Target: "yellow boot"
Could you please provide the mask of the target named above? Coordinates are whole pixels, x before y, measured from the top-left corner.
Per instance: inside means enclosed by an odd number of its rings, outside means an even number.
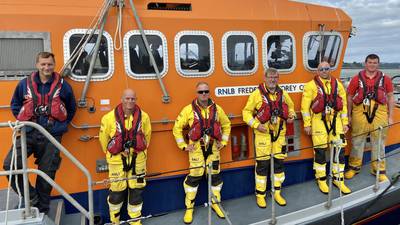
[[[387,176],[384,174],[380,174],[378,180],[379,178],[379,182],[384,182],[389,180]]]
[[[221,219],[225,218],[225,216],[221,209],[217,203],[213,203],[212,206],[212,208],[219,218],[223,218]]]
[[[220,190],[221,190],[222,184],[221,184],[217,186],[213,186],[212,189],[213,194],[215,197],[217,201],[216,202],[213,198],[212,201],[212,208],[215,212],[219,218],[225,218],[225,216],[219,205],[221,203],[221,199]]]
[[[187,210],[186,208],[185,214],[183,218],[183,220],[185,224],[189,224],[192,223],[193,219],[194,205],[195,199],[197,192],[198,187],[192,187],[188,185],[184,182],[185,198],[185,203]],[[186,181],[187,177],[185,180]]]
[[[286,205],[286,201],[281,195],[281,190],[276,190],[274,194],[274,199],[277,204],[281,206],[285,206]]]
[[[284,206],[286,205],[286,201],[281,195],[281,188],[282,184],[284,181],[285,180],[285,176],[284,172],[280,172],[282,173],[275,173],[274,176],[274,184],[275,190],[274,195],[274,199],[278,205],[279,204],[280,206]]]
[[[141,221],[139,220],[137,221],[131,222],[128,224],[133,225],[142,225]]]
[[[344,183],[344,181],[340,181],[334,180],[333,183],[336,187],[338,187],[340,191],[344,194],[348,194],[352,192],[350,188],[347,187]]]
[[[318,186],[321,192],[325,194],[328,194],[329,192],[329,188],[326,182],[326,180],[317,180]]]
[[[256,200],[258,207],[262,208],[266,208],[266,201],[265,197],[261,196],[256,196]]]
[[[350,170],[346,171],[344,175],[345,179],[352,179],[353,177],[359,173],[360,172],[352,169],[348,169]]]
[[[191,224],[193,220],[193,209],[186,209],[183,219],[184,223],[187,224]]]

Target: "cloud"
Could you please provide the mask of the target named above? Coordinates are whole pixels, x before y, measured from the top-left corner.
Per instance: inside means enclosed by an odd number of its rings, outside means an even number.
[[[367,54],[374,52],[380,55],[382,62],[400,62],[400,18],[399,14],[400,10],[400,0],[383,0],[379,1],[373,0],[296,0],[296,1],[340,8],[346,12],[353,20],[353,26],[357,26],[357,35],[349,40],[348,48],[345,54],[345,62],[362,61]]]

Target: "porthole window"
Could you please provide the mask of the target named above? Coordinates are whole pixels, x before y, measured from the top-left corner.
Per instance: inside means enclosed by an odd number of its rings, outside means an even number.
[[[213,72],[214,68],[214,50],[212,38],[210,34],[206,32],[202,31],[182,31],[177,34],[175,38],[175,62],[176,68],[179,74],[185,77],[204,77],[209,76]]]
[[[124,38],[124,52],[125,69],[128,75],[135,79],[156,79],[157,77],[153,65],[151,64],[150,57],[142,39],[141,33],[137,30],[135,30],[127,33]],[[168,64],[167,55],[167,44],[165,36],[159,31],[145,30],[146,37],[152,54],[154,58],[159,72],[162,77],[167,73]]]
[[[307,69],[312,70],[316,70],[320,61],[325,61],[329,62],[332,68],[336,69],[338,65],[338,59],[339,59],[343,44],[343,38],[339,33],[335,32],[324,32],[321,36],[321,32],[309,32],[304,35],[303,41],[303,57],[304,63]]]
[[[275,68],[282,73],[287,73],[291,72],[295,69],[296,63],[296,55],[295,40],[294,35],[287,31],[272,31],[266,33],[263,38],[263,60],[264,68]]]
[[[91,79],[95,81],[104,80],[108,79],[112,74],[114,70],[113,49],[112,39],[110,35],[106,32],[104,32],[100,42],[99,48],[97,52],[98,53],[94,53],[94,49],[96,41],[98,37],[98,33],[95,33],[85,45],[82,52],[78,58],[72,61],[70,68],[72,68],[71,75],[72,73],[71,79],[79,81],[85,81],[90,66],[90,62],[93,54],[97,54],[97,57],[94,66],[92,74]],[[80,39],[85,38],[86,29],[75,29],[67,32],[64,37],[64,61],[67,62],[75,49],[83,45],[85,43]],[[89,31],[86,35],[90,35]]]
[[[258,65],[257,42],[256,36],[252,32],[242,31],[232,31],[224,34],[222,41],[223,66],[225,71],[230,75],[250,75],[254,73],[257,69]]]

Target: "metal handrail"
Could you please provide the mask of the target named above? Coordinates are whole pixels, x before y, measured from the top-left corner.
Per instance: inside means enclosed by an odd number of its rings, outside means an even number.
[[[82,164],[63,146],[44,128],[38,124],[29,121],[25,121],[21,122],[17,121],[18,122],[3,123],[5,122],[0,123],[0,127],[18,126],[22,126],[21,139],[21,149],[23,156],[22,161],[26,163],[27,159],[26,154],[26,138],[24,130],[25,126],[29,126],[34,128],[44,135],[50,142],[68,158],[84,173],[87,178],[88,182],[88,198],[89,210],[87,211],[75,200],[50,178],[48,175],[41,171],[36,169],[29,169],[23,168],[22,170],[8,171],[0,171],[0,175],[19,174],[24,174],[24,182],[26,178],[26,182],[24,184],[24,190],[28,190],[27,173],[35,173],[42,177],[51,185],[58,191],[72,204],[83,214],[89,219],[89,224],[94,225],[94,214],[93,199],[92,178],[90,173],[86,167]],[[25,206],[29,206],[29,199],[25,197],[25,201],[28,201],[28,204]],[[25,195],[25,196],[29,196],[29,193]]]

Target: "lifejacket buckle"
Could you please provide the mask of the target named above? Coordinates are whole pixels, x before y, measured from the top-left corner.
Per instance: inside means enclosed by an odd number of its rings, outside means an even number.
[[[277,122],[277,116],[273,115],[272,117],[271,115],[271,124],[276,124]]]
[[[47,105],[44,106],[42,105],[39,106],[34,109],[36,110],[34,110],[37,115],[46,115],[47,111],[47,107],[48,109]]]
[[[363,104],[363,105],[368,106],[370,105],[370,100],[367,96],[365,99],[364,97]]]
[[[331,108],[328,104],[325,108],[325,114],[330,114],[330,113],[332,109],[332,106]]]
[[[125,150],[128,150],[133,147],[133,142],[131,141],[126,141],[123,146]]]

